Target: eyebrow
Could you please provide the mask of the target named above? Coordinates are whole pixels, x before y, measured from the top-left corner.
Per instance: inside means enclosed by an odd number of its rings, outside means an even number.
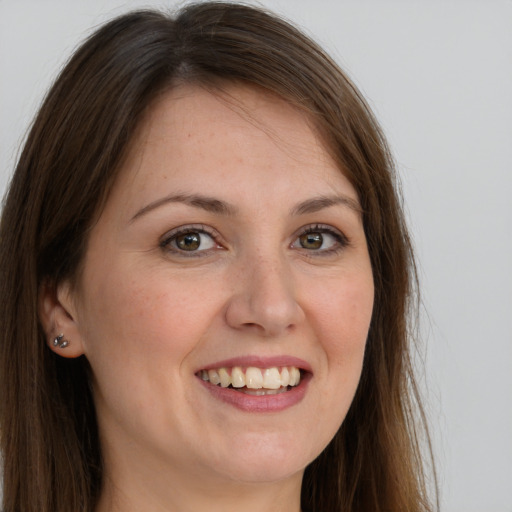
[[[220,200],[210,197],[197,194],[176,194],[174,195],[170,195],[152,202],[141,209],[133,216],[130,222],[132,222],[145,214],[165,204],[174,203],[182,203],[197,208],[202,209],[208,212],[223,215],[230,216],[235,214],[237,210],[234,206],[228,204]]]
[[[358,201],[343,195],[331,195],[329,196],[323,196],[309,199],[300,203],[292,209],[292,215],[303,215],[317,212],[326,208],[338,205],[346,206],[361,215],[363,211]]]
[[[236,207],[218,199],[198,194],[174,194],[159,199],[150,203],[141,209],[131,218],[130,223],[149,212],[169,203],[181,203],[219,215],[232,216],[236,214],[238,210]],[[338,205],[347,206],[358,214],[362,214],[362,209],[357,201],[347,196],[341,195],[331,195],[312,198],[304,201],[292,208],[291,213],[292,216],[314,213],[324,209]]]

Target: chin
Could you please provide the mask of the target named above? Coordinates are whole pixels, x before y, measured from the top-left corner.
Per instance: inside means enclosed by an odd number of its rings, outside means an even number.
[[[237,448],[237,442],[233,442],[228,462],[217,466],[217,471],[222,467],[224,476],[232,480],[243,483],[269,483],[284,480],[302,474],[305,468],[317,455],[316,450],[313,454],[307,440],[299,443],[297,439],[291,439],[288,434],[285,439],[277,439],[273,436],[255,436],[250,440],[245,439]]]

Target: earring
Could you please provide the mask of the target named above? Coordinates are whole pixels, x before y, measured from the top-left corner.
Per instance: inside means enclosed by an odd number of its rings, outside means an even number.
[[[64,336],[62,333],[56,336],[53,341],[53,345],[54,347],[65,348],[69,345],[69,341],[68,340],[64,340]]]

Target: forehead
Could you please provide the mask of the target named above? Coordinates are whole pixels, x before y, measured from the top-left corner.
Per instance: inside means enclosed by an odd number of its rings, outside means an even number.
[[[222,182],[224,191],[249,189],[263,180],[276,185],[286,180],[288,189],[304,180],[330,185],[341,180],[357,201],[355,193],[338,166],[330,156],[311,120],[304,112],[274,94],[252,87],[233,85],[209,91],[199,86],[182,85],[161,96],[148,111],[128,152],[116,188],[131,187],[142,198],[153,195],[162,187],[182,187],[186,193],[191,186],[210,186]]]
[[[138,154],[149,145],[159,143],[163,137],[171,136],[183,146],[187,147],[189,142],[205,145],[214,140],[218,145],[228,132],[232,138],[239,134],[241,139],[249,132],[255,143],[264,138],[271,139],[284,150],[293,148],[294,154],[298,150],[303,157],[314,150],[315,156],[320,157],[326,153],[324,145],[310,117],[302,110],[274,94],[261,88],[236,84],[229,84],[219,87],[207,89],[198,85],[182,85],[159,97],[148,111],[139,128],[135,150]],[[308,147],[303,147],[306,141]]]

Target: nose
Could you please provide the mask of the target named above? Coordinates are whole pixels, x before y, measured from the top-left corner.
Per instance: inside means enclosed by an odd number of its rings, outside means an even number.
[[[228,303],[226,311],[226,321],[233,329],[251,331],[261,336],[270,337],[275,337],[290,331],[302,322],[305,316],[302,308],[297,300],[296,291],[296,285],[291,271],[285,263],[275,258],[258,257],[242,264],[240,270],[232,275],[233,282],[233,293]]]

